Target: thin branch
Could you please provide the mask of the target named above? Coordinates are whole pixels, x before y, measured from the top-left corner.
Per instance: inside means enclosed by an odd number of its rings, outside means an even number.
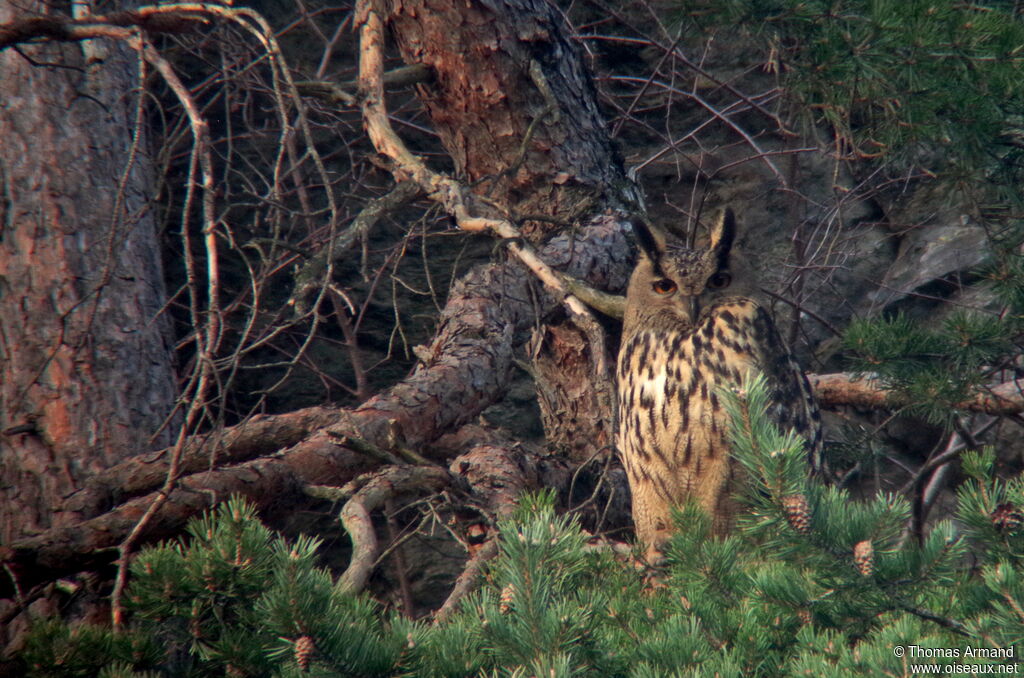
[[[421,186],[428,196],[441,204],[462,230],[470,232],[490,231],[510,241],[508,249],[548,287],[562,298],[569,310],[586,326],[596,322],[583,302],[568,292],[555,272],[524,242],[518,229],[507,219],[475,215],[476,209],[469,191],[455,180],[430,170],[422,160],[408,149],[392,128],[384,102],[383,72],[384,30],[383,11],[370,0],[360,0],[357,6],[356,24],[360,31],[359,90],[362,97],[362,109],[368,135],[374,147],[395,163],[397,173],[406,175]]]
[[[447,470],[437,466],[391,466],[353,481],[350,486],[363,485],[345,504],[340,513],[340,520],[350,536],[353,546],[353,553],[348,567],[339,580],[338,586],[341,590],[355,595],[364,589],[377,559],[379,548],[379,543],[369,514],[401,493],[426,491],[438,492],[451,484],[451,475]]]
[[[57,16],[31,16],[0,24],[0,50],[20,44],[37,42],[41,39],[70,42],[99,38],[111,38],[130,41],[139,28],[150,33],[180,33],[194,30],[196,24],[208,24],[211,17],[234,18],[240,12],[224,5],[203,3],[178,3],[165,5],[153,5],[101,15],[94,15],[76,19]]]
[[[336,236],[328,247],[323,247],[295,273],[295,284],[291,299],[297,315],[302,315],[309,309],[303,300],[314,290],[319,291],[323,286],[324,273],[331,263],[341,263],[343,258],[354,245],[371,231],[381,220],[394,213],[420,196],[422,192],[417,184],[410,182],[401,182],[384,195],[369,201],[346,229]]]
[[[399,584],[402,606],[402,612],[405,617],[410,619],[414,618],[414,602],[408,576],[408,571],[398,527],[393,500],[389,498],[385,503],[386,522],[388,534],[388,538],[392,545],[390,549],[393,553],[393,563]]]
[[[452,591],[442,605],[434,614],[434,624],[441,624],[447,621],[456,610],[460,602],[477,587],[480,575],[484,565],[499,554],[499,544],[496,536],[492,536],[475,554],[460,574]]]
[[[350,91],[357,87],[359,81],[347,81],[339,84],[331,81],[319,80],[297,81],[295,85],[300,94],[320,99],[325,102],[335,106],[352,107],[358,105],[359,101],[358,97]],[[385,88],[399,88],[430,81],[433,76],[433,72],[430,67],[424,64],[413,64],[391,70],[383,74],[382,78]]]
[[[212,158],[210,148],[208,126],[187,89],[177,76],[170,64],[143,38],[132,41],[136,49],[140,49],[144,58],[161,74],[184,108],[189,118],[193,134],[193,157],[198,157],[202,178],[202,197],[203,231],[207,260],[207,307],[205,332],[196,332],[199,367],[199,377],[175,445],[172,451],[165,481],[153,501],[118,548],[117,572],[111,599],[111,623],[116,629],[122,625],[124,612],[121,604],[131,553],[135,543],[156,513],[168,499],[179,477],[181,459],[191,431],[201,410],[205,407],[207,393],[214,374],[213,358],[221,338],[221,315],[217,300],[219,295],[219,269],[215,231]],[[187,231],[187,223],[182,230]]]

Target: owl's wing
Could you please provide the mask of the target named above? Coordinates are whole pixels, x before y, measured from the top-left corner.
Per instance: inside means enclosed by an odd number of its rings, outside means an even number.
[[[753,319],[753,329],[756,338],[755,345],[760,347],[759,363],[769,389],[770,403],[769,415],[782,431],[794,430],[804,438],[812,473],[821,470],[822,437],[821,416],[810,385],[798,363],[781,339],[772,319],[766,310],[758,306]]]

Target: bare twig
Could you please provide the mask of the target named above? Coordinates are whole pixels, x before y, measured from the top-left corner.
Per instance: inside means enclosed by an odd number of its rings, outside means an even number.
[[[353,246],[382,220],[421,195],[422,191],[418,185],[411,182],[401,182],[385,195],[369,201],[346,229],[336,236],[330,246],[323,248],[295,274],[295,288],[291,298],[298,316],[304,314],[308,309],[303,300],[313,291],[321,289],[324,273],[331,262],[339,263]]]
[[[694,91],[685,91],[666,83],[651,79],[645,79],[628,76],[617,76],[616,80],[642,83],[645,87],[653,84],[665,90],[691,99],[703,108],[714,117],[734,131],[739,136],[754,150],[756,158],[762,160],[784,189],[789,187],[789,182],[773,161],[770,154],[766,153],[760,146],[751,134],[735,122],[726,110],[720,110]]]
[[[353,546],[353,553],[348,567],[339,580],[338,586],[344,592],[355,594],[364,589],[378,555],[379,545],[369,514],[392,498],[402,493],[428,491],[437,492],[450,485],[451,477],[447,470],[436,466],[391,466],[353,481],[352,485],[362,484],[361,488],[346,502],[340,513],[341,522],[349,533]]]
[[[391,125],[384,102],[383,71],[383,59],[384,23],[381,9],[370,0],[360,0],[357,6],[356,24],[360,29],[360,51],[359,90],[362,97],[362,108],[368,135],[375,148],[394,162],[398,173],[406,175],[421,186],[428,196],[441,204],[463,231],[474,232],[489,231],[510,241],[509,250],[548,287],[563,298],[563,302],[582,324],[587,326],[596,323],[583,302],[568,292],[555,272],[524,242],[518,229],[509,220],[498,217],[480,216],[468,190],[455,180],[429,169],[420,157],[413,154],[395,132]]]
[[[318,98],[330,104],[351,107],[358,105],[359,101],[357,96],[351,92],[358,85],[358,81],[348,81],[339,84],[330,81],[318,80],[311,81],[297,81],[295,84],[300,94]],[[432,70],[424,64],[413,64],[391,70],[383,74],[382,78],[385,88],[397,88],[428,81],[434,76]]]
[[[220,290],[213,199],[213,174],[208,127],[190,93],[169,64],[150,44],[141,38],[133,41],[144,57],[163,77],[186,111],[192,126],[193,137],[192,170],[197,157],[201,172],[203,231],[207,262],[207,311],[204,324],[194,318],[196,328],[205,327],[205,331],[195,333],[199,365],[199,374],[184,421],[171,454],[165,482],[153,501],[118,548],[117,572],[111,598],[111,617],[113,626],[118,629],[124,620],[121,600],[127,579],[127,571],[133,546],[152,518],[169,497],[179,476],[182,453],[199,414],[205,406],[207,394],[214,371],[213,358],[221,339],[221,317],[218,301]],[[188,235],[188,208],[183,210],[183,237]],[[186,249],[185,259],[189,264],[189,280],[194,282],[194,272],[191,268],[191,257]],[[189,195],[195,183],[189,181]]]
[[[459,603],[476,588],[483,566],[499,553],[499,545],[496,537],[492,537],[480,548],[460,574],[452,591],[442,605],[434,614],[434,624],[440,624],[446,622],[457,609]]]
[[[914,535],[920,543],[924,538],[924,527],[932,507],[945,486],[946,478],[953,468],[953,462],[969,449],[976,449],[980,448],[977,438],[999,422],[998,417],[980,414],[970,418],[978,425],[969,431],[969,421],[963,421],[949,437],[941,453],[929,459],[914,475],[912,479],[903,487],[902,492],[912,492],[914,503],[912,514],[904,533],[904,537]]]
[[[367,374],[362,357],[362,352],[359,345],[357,333],[347,312],[347,306],[343,303],[341,294],[332,289],[331,300],[334,311],[334,315],[342,332],[356,384],[355,390],[350,390],[359,402],[365,402],[370,396],[370,391],[368,385]]]
[[[385,510],[389,541],[392,545],[393,561],[396,577],[399,583],[399,587],[404,617],[412,619],[414,616],[414,603],[408,576],[408,572],[398,528],[393,499],[388,498],[385,502]]]

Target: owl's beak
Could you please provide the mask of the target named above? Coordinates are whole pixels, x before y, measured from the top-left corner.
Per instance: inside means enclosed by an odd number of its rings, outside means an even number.
[[[700,310],[697,297],[691,297],[689,301],[689,305],[690,319],[693,324],[697,322]]]

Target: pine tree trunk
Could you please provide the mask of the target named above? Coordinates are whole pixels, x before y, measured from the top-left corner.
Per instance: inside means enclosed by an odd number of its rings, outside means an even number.
[[[477,192],[522,223],[524,235],[537,240],[561,231],[573,222],[605,209],[633,206],[632,184],[627,181],[597,106],[596,92],[576,45],[569,40],[569,28],[556,8],[543,0],[509,0],[458,2],[451,0],[389,0],[390,23],[405,62],[429,65],[434,76],[431,83],[418,86],[420,97],[460,176],[466,177]],[[546,221],[530,221],[529,215],[545,216]]]
[[[499,0],[487,2],[455,2],[451,0],[390,0],[390,22],[405,62],[431,66],[435,79],[419,88],[420,96],[460,176],[466,177],[476,193],[519,222],[525,236],[536,241],[569,231],[575,225],[609,209],[636,209],[639,201],[608,136],[590,77],[577,47],[569,38],[569,28],[556,8],[543,0]],[[609,451],[614,423],[613,377],[608,340],[600,327],[583,328],[559,314],[534,329],[532,359],[548,446],[580,462]],[[604,281],[613,288],[625,281]],[[572,273],[586,278],[586,270]]]
[[[166,299],[155,223],[148,206],[153,174],[144,137],[134,146],[136,59],[130,51],[114,41],[29,46],[0,52],[0,301],[0,545],[72,521],[79,516],[55,509],[86,480],[131,454],[167,445],[167,433],[157,433],[172,410],[176,393],[167,321],[160,311]],[[28,10],[46,12],[44,4],[0,1],[0,23]]]

